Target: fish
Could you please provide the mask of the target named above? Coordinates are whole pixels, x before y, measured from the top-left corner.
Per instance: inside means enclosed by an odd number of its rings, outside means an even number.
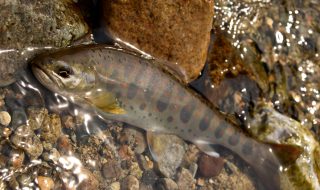
[[[157,61],[145,58],[137,53],[117,47],[104,45],[92,45],[90,46],[82,46],[63,49],[56,52],[43,54],[31,61],[31,67],[34,75],[41,84],[51,91],[57,93],[82,106],[94,111],[103,118],[124,122],[142,129],[151,133],[164,133],[176,135],[198,146],[200,150],[212,156],[218,156],[212,145],[220,145],[230,150],[238,155],[251,166],[268,189],[279,189],[279,171],[280,163],[269,145],[262,144],[248,136],[219,112],[218,110],[213,108],[210,104],[181,82],[170,69],[164,67]]]

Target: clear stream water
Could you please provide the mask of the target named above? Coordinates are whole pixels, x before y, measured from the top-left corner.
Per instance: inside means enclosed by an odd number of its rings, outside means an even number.
[[[259,87],[251,88],[253,80],[241,79],[241,85],[234,84],[239,79],[225,79],[222,85],[233,83],[231,92],[217,97],[223,98],[215,104],[223,111],[240,114],[249,110],[233,110],[237,107],[225,108],[224,105],[235,104],[233,97],[236,91],[242,97],[249,99],[253,96],[261,96],[273,103],[274,107],[284,114],[301,122],[305,128],[310,129],[314,135],[319,135],[320,81],[320,62],[319,58],[320,40],[319,36],[320,30],[320,3],[316,0],[284,0],[280,1],[264,0],[216,0],[215,5],[214,28],[223,32],[226,38],[230,41],[236,52],[246,63],[263,65],[264,73],[260,75],[258,71],[256,85],[267,81],[268,85]],[[116,146],[103,131],[108,125],[102,120],[70,103],[64,98],[45,89],[36,80],[30,71],[21,71],[21,78],[14,84],[9,87],[13,92],[6,95],[5,100],[8,111],[15,114],[11,118],[15,121],[10,127],[14,132],[20,124],[29,123],[25,108],[29,106],[46,107],[50,113],[60,113],[60,115],[83,116],[83,121],[75,122],[78,129],[70,138],[75,142],[82,137],[87,137],[93,134],[110,147],[109,152],[117,152]],[[40,175],[50,175],[54,179],[59,176],[65,185],[71,189],[78,186],[86,177],[86,173],[82,169],[84,165],[90,165],[91,169],[97,167],[95,163],[101,162],[93,158],[87,163],[83,163],[79,154],[68,154],[58,157],[54,152],[45,150],[51,155],[48,162],[44,162],[44,156],[32,160],[24,158],[23,167],[16,169],[9,164],[1,165],[0,174],[0,179],[5,181],[11,188],[24,189],[36,189],[38,183],[35,176]],[[192,83],[196,89],[210,100],[212,93],[217,93],[219,88],[211,84],[207,75]],[[106,40],[100,33],[101,29],[96,29],[96,38],[98,42]],[[8,153],[5,158],[12,161],[13,157],[20,157],[21,153],[14,154]],[[46,163],[50,163],[50,167],[55,167],[54,171],[39,168],[49,168]],[[5,149],[7,142],[3,142],[0,148]],[[258,57],[260,63],[251,63]],[[24,142],[23,134],[19,142]],[[259,92],[247,92],[253,90],[259,90]],[[19,178],[17,174],[24,174]],[[29,134],[25,134],[26,139]]]

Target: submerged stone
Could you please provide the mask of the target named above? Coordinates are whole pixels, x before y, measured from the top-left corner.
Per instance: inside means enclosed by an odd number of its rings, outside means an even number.
[[[0,1],[0,68],[0,86],[8,85],[14,81],[18,70],[26,65],[29,59],[30,59],[37,53],[42,52],[47,49],[58,47],[65,47],[71,44],[71,42],[78,39],[88,32],[88,27],[81,15],[75,4],[72,0],[62,0],[44,1],[30,0],[28,1]]]
[[[104,19],[106,30],[111,36],[119,41],[126,42],[147,53],[158,59],[166,61],[174,65],[176,64],[185,72],[187,81],[194,79],[200,74],[206,60],[207,51],[209,43],[210,33],[213,15],[213,1],[197,0],[199,1],[150,1],[152,0],[142,1],[137,0],[131,1],[108,1],[104,1]]]

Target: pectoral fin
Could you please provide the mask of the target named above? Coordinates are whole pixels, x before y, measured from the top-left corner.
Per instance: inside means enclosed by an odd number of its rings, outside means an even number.
[[[97,91],[88,96],[85,97],[85,98],[88,102],[92,104],[99,109],[108,113],[117,114],[124,114],[125,112],[126,111],[122,108],[120,106],[118,101],[114,95],[110,93],[102,91]]]

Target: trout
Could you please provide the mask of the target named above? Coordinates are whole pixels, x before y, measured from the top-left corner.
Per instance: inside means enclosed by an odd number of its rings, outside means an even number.
[[[46,88],[67,98],[75,103],[92,109],[103,118],[124,122],[151,132],[174,134],[198,146],[201,150],[210,155],[217,155],[212,147],[213,144],[221,145],[237,154],[255,170],[268,189],[279,189],[279,162],[269,146],[250,138],[230,122],[217,110],[212,108],[208,103],[198,96],[190,89],[180,83],[178,79],[154,61],[120,48],[109,46],[94,45],[87,47],[82,46],[64,49],[57,52],[45,54],[34,59],[31,63],[32,70],[35,76]]]

